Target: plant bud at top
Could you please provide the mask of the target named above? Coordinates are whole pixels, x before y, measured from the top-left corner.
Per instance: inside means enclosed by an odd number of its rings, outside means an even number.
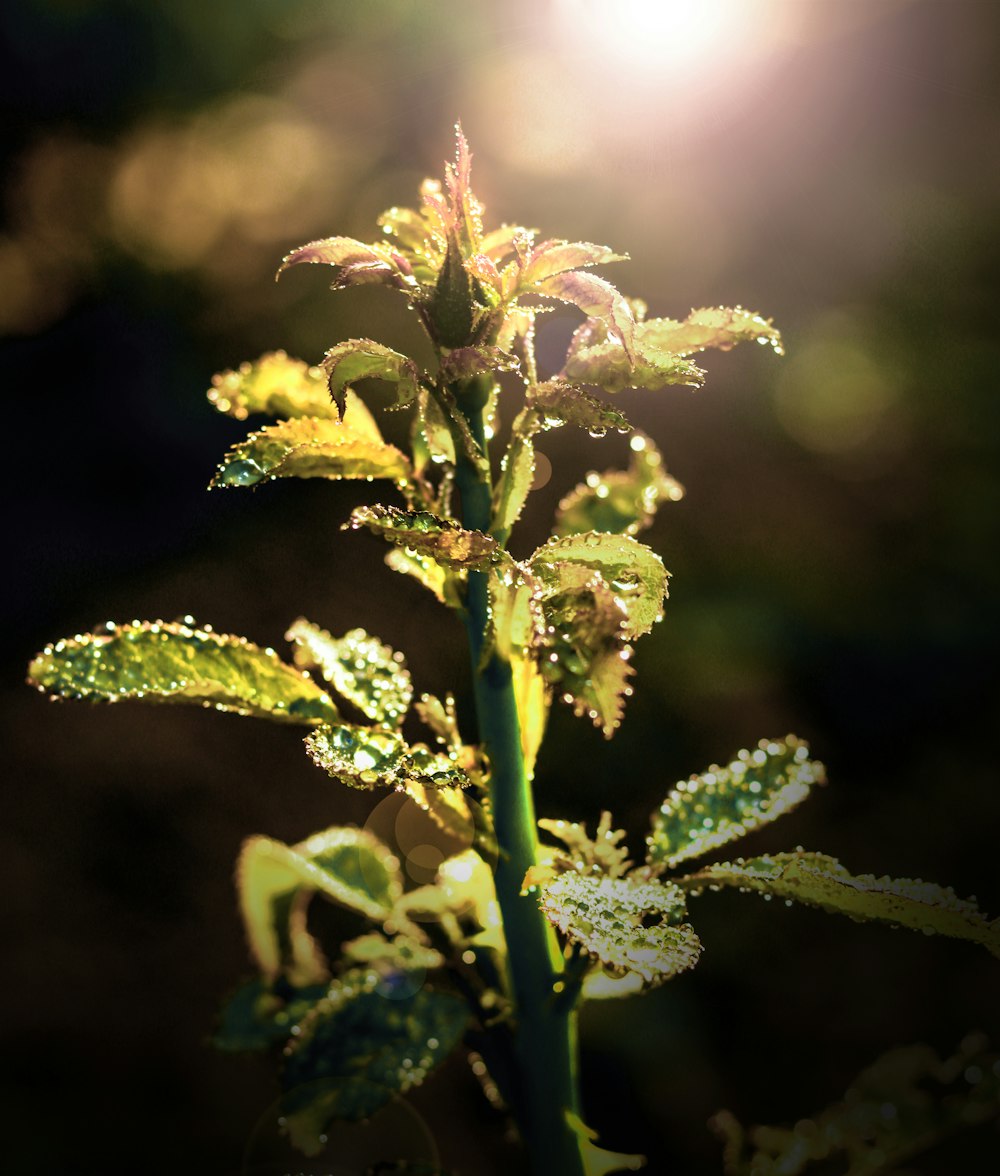
[[[474,287],[472,278],[464,267],[461,251],[455,236],[450,234],[447,249],[429,305],[429,315],[436,339],[440,345],[451,348],[467,345],[472,342],[474,303]]]

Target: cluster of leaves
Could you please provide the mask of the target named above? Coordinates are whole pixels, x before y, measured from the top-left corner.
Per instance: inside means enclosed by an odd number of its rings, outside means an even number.
[[[277,418],[230,448],[212,486],[246,487],[280,477],[389,481],[402,503],[359,506],[344,526],[369,530],[391,545],[386,561],[464,618],[473,577],[484,578],[489,610],[481,651],[511,664],[525,762],[530,775],[554,696],[612,735],[630,692],[632,646],[662,615],[668,575],[659,557],[636,539],[662,503],[682,496],[652,442],[598,393],[702,383],[693,353],[753,339],[781,350],[772,324],[741,308],[698,309],[682,320],[654,318],[589,269],[621,258],[603,246],[544,239],[517,225],[484,232],[481,207],[469,184],[469,154],[462,136],[443,185],[426,181],[419,210],[392,208],[379,219],[384,239],[368,244],[339,236],[309,243],[285,257],[281,271],[306,262],[334,267],[334,288],[377,282],[402,295],[417,312],[438,357],[434,372],[370,338],[342,341],[315,367],[276,351],[215,377],[208,398],[237,421],[259,413]],[[408,886],[393,850],[366,830],[336,826],[292,846],[259,836],[245,843],[237,869],[241,908],[258,975],[231,997],[216,1038],[225,1048],[282,1050],[282,1115],[294,1143],[316,1153],[331,1119],[365,1117],[393,1094],[420,1082],[464,1037],[485,1058],[504,1097],[512,1023],[505,941],[490,868],[498,852],[490,820],[490,768],[483,750],[462,740],[451,699],[415,694],[403,656],[360,628],[338,637],[301,618],[288,628],[293,658],[185,620],[115,625],[53,644],[31,662],[30,680],[53,697],[188,703],[306,726],[306,749],[319,767],[352,788],[405,791],[460,848],[444,860],[432,885]],[[1000,928],[949,891],[920,883],[851,875],[831,857],[800,851],[675,871],[791,810],[824,778],[802,741],[773,740],[675,786],[654,816],[643,862],[634,866],[606,814],[592,840],[581,825],[542,821],[555,840],[523,881],[560,937],[568,961],[556,1002],[626,996],[664,982],[697,962],[702,946],[686,917],[689,897],[731,886],[871,919],[977,940],[1000,955]],[[561,501],[549,540],[522,561],[514,560],[506,543],[533,486],[537,435],[567,424],[595,435],[632,432],[630,468],[592,474]],[[520,395],[489,506],[489,525],[470,530],[451,505],[462,470],[491,471],[485,435],[474,426],[483,409],[495,434],[501,401]],[[535,323],[552,299],[577,306],[585,314],[560,371],[540,378],[535,361]],[[333,966],[308,928],[307,907],[317,893],[369,920],[370,930],[343,945]],[[412,411],[409,454],[387,442],[355,386],[374,378],[393,387],[393,408]],[[603,1155],[579,1124],[591,1172],[634,1166],[635,1157]],[[403,735],[412,712],[430,732],[430,744]],[[524,382],[499,392],[511,372]]]

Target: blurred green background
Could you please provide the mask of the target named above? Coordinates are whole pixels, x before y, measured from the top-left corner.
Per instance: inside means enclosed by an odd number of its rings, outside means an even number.
[[[336,787],[307,762],[294,731],[206,713],[49,705],[21,685],[27,659],[47,641],[106,621],[184,615],[274,646],[300,613],[337,632],[361,624],[406,653],[420,689],[455,691],[472,722],[462,638],[429,597],[383,568],[378,541],[337,529],[365,488],[299,482],[209,495],[203,489],[224,449],[243,434],[204,403],[210,374],[278,346],[313,362],[340,339],[367,334],[400,349],[420,346],[403,305],[375,288],[332,294],[318,269],[271,281],[278,258],[296,244],[333,233],[367,237],[384,207],[413,203],[420,178],[439,174],[460,117],[474,150],[474,182],[493,222],[520,221],[553,236],[596,241],[633,255],[607,276],[659,315],[682,316],[692,306],[741,303],[772,317],[786,335],[785,360],[757,348],[706,356],[707,389],[622,394],[621,408],[658,441],[687,498],[664,508],[648,537],[673,574],[665,622],[638,646],[636,693],[611,744],[564,709],[555,711],[536,786],[540,813],[592,820],[607,806],[640,847],[651,809],[674,781],[762,737],[798,732],[828,765],[832,786],[745,848],[817,848],[855,869],[946,882],[999,914],[997,728],[1000,295],[1000,6],[991,0],[743,0],[645,5],[545,0],[476,5],[449,0],[170,0],[14,0],[2,9],[3,168],[0,291],[9,510],[3,684],[8,787],[0,844],[5,880],[4,1156],[18,1173],[237,1173],[274,1091],[269,1063],[215,1054],[206,1044],[221,996],[249,971],[230,878],[241,839],[258,831],[292,841],[333,822],[365,820],[374,800]],[[644,999],[584,1012],[585,1113],[608,1146],[649,1154],[651,1173],[719,1173],[722,1163],[705,1119],[723,1105],[747,1121],[791,1123],[839,1096],[855,1071],[892,1045],[922,1039],[947,1052],[974,1027],[999,1037],[996,961],[969,945],[892,932],[733,894],[702,900],[693,915],[707,948],[699,969]],[[486,1176],[514,1166],[502,1129],[458,1059],[412,1099],[449,1165]],[[541,439],[554,475],[532,499],[519,553],[544,539],[556,501],[589,470],[625,462],[627,443],[561,431]],[[920,1173],[986,1172],[997,1155],[996,1131],[983,1130],[916,1163]],[[551,368],[577,319],[552,313],[539,359]]]

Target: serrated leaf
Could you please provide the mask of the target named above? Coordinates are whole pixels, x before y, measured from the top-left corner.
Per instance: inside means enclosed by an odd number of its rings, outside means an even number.
[[[791,811],[807,798],[812,787],[826,782],[824,765],[810,759],[808,745],[791,734],[782,740],[761,740],[753,751],[742,750],[725,766],[713,765],[705,771],[675,785],[660,808],[653,816],[652,831],[647,840],[648,850],[647,861],[653,866],[669,868],[727,844]]]
[[[331,237],[310,242],[297,248],[283,258],[277,277],[292,266],[305,263],[314,264],[324,264],[338,267],[369,266],[382,266],[388,275],[394,268],[389,250],[377,245],[369,245],[348,237]]]
[[[392,407],[406,406],[416,398],[420,384],[420,371],[415,362],[408,357],[370,339],[352,339],[341,343],[327,351],[321,366],[327,374],[330,392],[337,405],[342,404],[346,389],[361,379],[375,378],[396,386],[396,398]]]
[[[627,357],[633,357],[633,345],[636,325],[628,302],[614,286],[593,274],[579,271],[569,271],[535,282],[532,288],[535,292],[576,305],[589,317],[604,321],[620,342],[622,349]]]
[[[534,552],[529,561],[530,570],[543,582],[550,594],[564,592],[574,581],[575,569],[588,569],[598,572],[613,593],[624,614],[622,636],[629,641],[648,631],[660,617],[667,592],[667,573],[658,555],[630,536],[606,533],[589,532],[552,539]]]
[[[442,700],[431,693],[423,693],[415,704],[415,709],[423,723],[431,730],[440,744],[454,751],[460,750],[462,743],[459,728],[454,696],[448,692]]]
[[[511,659],[512,680],[526,774],[529,781],[533,778],[538,752],[544,737],[551,702],[552,690],[540,672],[536,660],[525,652],[523,656],[516,656]]]
[[[704,383],[704,371],[690,361],[653,344],[643,333],[649,324],[636,324],[631,356],[620,342],[609,340],[569,352],[562,375],[569,380],[597,386],[608,392],[614,393],[629,388],[643,388],[654,392],[665,387],[678,385],[698,388]]]
[[[466,346],[452,349],[441,357],[441,376],[448,382],[463,380],[484,374],[515,371],[520,367],[517,357],[496,346]]]
[[[317,669],[340,696],[351,702],[376,723],[398,727],[408,711],[413,692],[412,682],[403,656],[360,628],[353,629],[340,638],[335,638],[327,631],[299,617],[284,636],[295,644],[294,661],[302,669]]]
[[[306,740],[307,750],[314,761],[331,776],[352,787],[370,789],[379,786],[403,790],[412,783],[433,787],[449,786],[466,787],[470,782],[469,777],[451,756],[432,751],[422,744],[408,744],[397,731],[339,723],[318,727]]]
[[[302,1024],[296,1040],[286,1056],[282,1079],[283,1095],[278,1108],[293,1144],[308,1155],[316,1155],[322,1148],[321,1136],[330,1121],[365,1119],[397,1093],[403,1093],[420,1083],[457,1045],[470,1018],[464,1002],[456,996],[424,986],[413,994],[394,999],[386,978],[369,969],[357,969],[338,978]]]
[[[348,404],[343,420],[305,417],[282,421],[257,431],[228,451],[211,482],[211,488],[252,486],[278,477],[345,479],[363,479],[384,478],[396,481],[408,479],[411,471],[409,461],[402,452],[379,439],[373,439],[354,428],[351,409]]]
[[[706,888],[734,887],[801,903],[848,916],[858,921],[879,921],[916,930],[977,942],[1000,958],[1000,920],[989,921],[972,900],[960,900],[952,889],[914,879],[894,879],[869,875],[852,876],[836,859],[819,853],[797,852],[776,854],[707,866],[690,876],[676,879],[678,884],[696,893]]]
[[[428,814],[436,826],[448,835],[465,844],[471,844],[475,835],[475,820],[469,799],[461,788],[452,786],[432,787],[410,780],[405,787],[406,793],[422,810]]]
[[[410,973],[435,969],[444,965],[444,957],[437,951],[407,934],[397,934],[390,938],[379,932],[371,932],[344,943],[341,949],[341,959],[351,965],[365,965],[381,971],[404,971]]]
[[[745,1130],[729,1112],[719,1112],[709,1123],[724,1140],[724,1169],[727,1176],[796,1176],[809,1171],[839,1171],[848,1176],[869,1176],[875,1172],[903,1171],[899,1167],[957,1133],[996,1119],[1000,1111],[1000,1054],[988,1051],[984,1037],[970,1034],[953,1057],[941,1060],[928,1045],[915,1045],[891,1050],[859,1074],[841,1101],[799,1121],[794,1128],[763,1126]]]
[[[454,465],[456,458],[455,444],[448,417],[436,398],[428,389],[420,388],[418,396],[417,422],[431,461],[437,464],[444,462]]]
[[[540,891],[539,904],[546,918],[572,942],[580,945],[606,967],[619,974],[631,972],[640,976],[646,986],[656,985],[695,965],[701,952],[701,945],[692,928],[686,924],[675,925],[672,921],[684,916],[685,898],[679,887],[624,878],[594,877],[570,871],[560,875]],[[646,925],[651,916],[658,919],[653,926]]]
[[[692,310],[685,320],[680,322],[666,318],[649,320],[643,324],[640,334],[643,341],[675,355],[685,356],[710,348],[729,350],[740,342],[753,341],[771,346],[780,356],[783,352],[780,334],[770,321],[741,307],[729,308],[722,306]]]
[[[423,511],[406,511],[393,507],[376,505],[355,508],[344,528],[357,529],[363,527],[399,546],[426,556],[448,567],[483,570],[495,561],[499,546],[494,538],[481,532],[466,530],[453,520],[440,518]]]
[[[272,982],[281,975],[296,988],[322,982],[328,976],[323,954],[306,928],[305,909],[311,895],[318,892],[378,922],[388,917],[403,890],[397,859],[371,832],[351,827],[334,827],[293,846],[259,835],[245,840],[237,864],[237,885],[241,910],[250,947],[265,979]]]
[[[284,1044],[293,1034],[294,1027],[303,1019],[314,1003],[325,995],[328,986],[326,982],[296,989],[285,981],[274,987],[258,977],[240,986],[230,997],[221,1009],[218,1027],[211,1043],[220,1050],[236,1052],[258,1051]]]
[[[67,638],[47,647],[30,663],[28,681],[41,691],[63,698],[111,702],[137,698],[148,702],[193,704],[238,714],[307,725],[338,719],[337,709],[329,695],[303,672],[282,662],[273,650],[260,648],[241,637],[218,634],[208,628],[198,629],[186,623],[157,621],[105,626],[104,631]]]
[[[580,388],[563,380],[555,379],[530,386],[527,390],[527,404],[537,414],[541,428],[548,429],[570,424],[587,430],[592,436],[599,437],[612,430],[622,433],[629,431],[631,427],[623,414]]]
[[[651,439],[637,430],[630,441],[632,455],[628,471],[590,472],[586,479],[560,501],[553,534],[563,536],[590,531],[635,535],[650,525],[661,501],[679,501],[683,496],[683,487],[666,472],[659,452]]]
[[[568,271],[590,266],[628,260],[628,255],[619,255],[607,247],[584,242],[568,242],[564,240],[545,240],[532,248],[520,276],[519,287],[524,289],[543,280]]]
[[[385,563],[390,569],[413,578],[432,593],[440,602],[452,608],[462,608],[462,588],[464,581],[464,572],[445,567],[428,556],[396,546],[385,555]]]
[[[538,821],[539,827],[562,842],[567,849],[557,851],[556,861],[561,863],[566,870],[572,868],[588,873],[605,875],[614,878],[619,878],[626,874],[632,863],[628,859],[629,848],[622,844],[625,834],[623,830],[613,828],[610,812],[604,811],[601,815],[594,837],[589,836],[584,824],[562,820],[542,819]]]
[[[501,463],[500,475],[493,493],[491,531],[499,536],[506,536],[521,514],[535,478],[535,453],[532,439],[514,434],[511,439]]]
[[[489,257],[495,262],[501,261],[515,251],[515,242],[531,238],[533,231],[522,226],[505,224],[484,235],[480,243],[480,252]]]
[[[327,380],[321,368],[307,365],[304,361],[291,359],[283,350],[265,354],[252,363],[244,362],[237,370],[226,370],[213,376],[212,385],[207,394],[209,400],[217,410],[238,420],[244,420],[251,413],[264,413],[284,419],[296,417],[328,417],[336,419],[339,413],[330,396]]]

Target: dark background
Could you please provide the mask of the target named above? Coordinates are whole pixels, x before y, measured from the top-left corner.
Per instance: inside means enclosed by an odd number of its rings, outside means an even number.
[[[376,541],[337,530],[365,488],[287,482],[255,491],[203,492],[217,459],[243,432],[203,402],[210,373],[279,346],[312,361],[338,340],[364,334],[401,348],[419,345],[402,306],[377,289],[331,295],[318,269],[270,280],[282,253],[331,232],[366,237],[383,207],[413,203],[421,176],[440,173],[459,116],[473,145],[475,185],[491,216],[632,253],[609,277],[661,315],[738,301],[773,317],[786,336],[787,359],[754,347],[706,357],[708,388],[621,395],[623,410],[656,438],[688,497],[663,509],[648,537],[674,575],[665,622],[638,646],[636,691],[620,734],[609,745],[562,707],[554,712],[536,783],[540,813],[592,820],[608,806],[639,848],[651,810],[674,781],[763,737],[797,731],[828,765],[831,787],[749,843],[748,852],[804,846],[836,854],[851,870],[947,882],[998,914],[996,726],[1000,239],[1000,7],[988,0],[770,0],[732,5],[722,30],[586,40],[566,4],[417,2],[21,0],[2,9],[3,158],[0,299],[8,519],[4,619],[5,875],[4,1158],[17,1173],[235,1173],[274,1092],[270,1063],[216,1054],[207,1044],[220,998],[249,968],[230,877],[242,838],[261,831],[292,842],[330,823],[365,820],[374,800],[337,787],[307,762],[296,731],[202,712],[51,705],[21,685],[27,660],[47,641],[113,620],[183,615],[274,646],[300,613],[339,633],[360,623],[406,653],[419,689],[456,689],[467,725],[471,714],[461,638],[425,593],[385,571]],[[793,1122],[840,1096],[854,1073],[892,1045],[922,1040],[947,1053],[973,1028],[997,1034],[997,961],[973,945],[878,928],[734,894],[702,900],[693,915],[707,950],[697,970],[644,999],[585,1009],[582,1022],[586,1115],[609,1146],[648,1153],[651,1172],[719,1173],[719,1148],[704,1123],[722,1105],[747,1122]],[[470,1174],[508,1170],[501,1129],[457,1059],[413,1098],[448,1163]],[[555,503],[587,471],[625,461],[626,443],[562,431],[541,442],[555,469],[524,527],[523,554],[544,538]],[[916,1173],[991,1171],[997,1134],[983,1129],[914,1163]],[[552,314],[551,338],[565,342],[574,317]]]

